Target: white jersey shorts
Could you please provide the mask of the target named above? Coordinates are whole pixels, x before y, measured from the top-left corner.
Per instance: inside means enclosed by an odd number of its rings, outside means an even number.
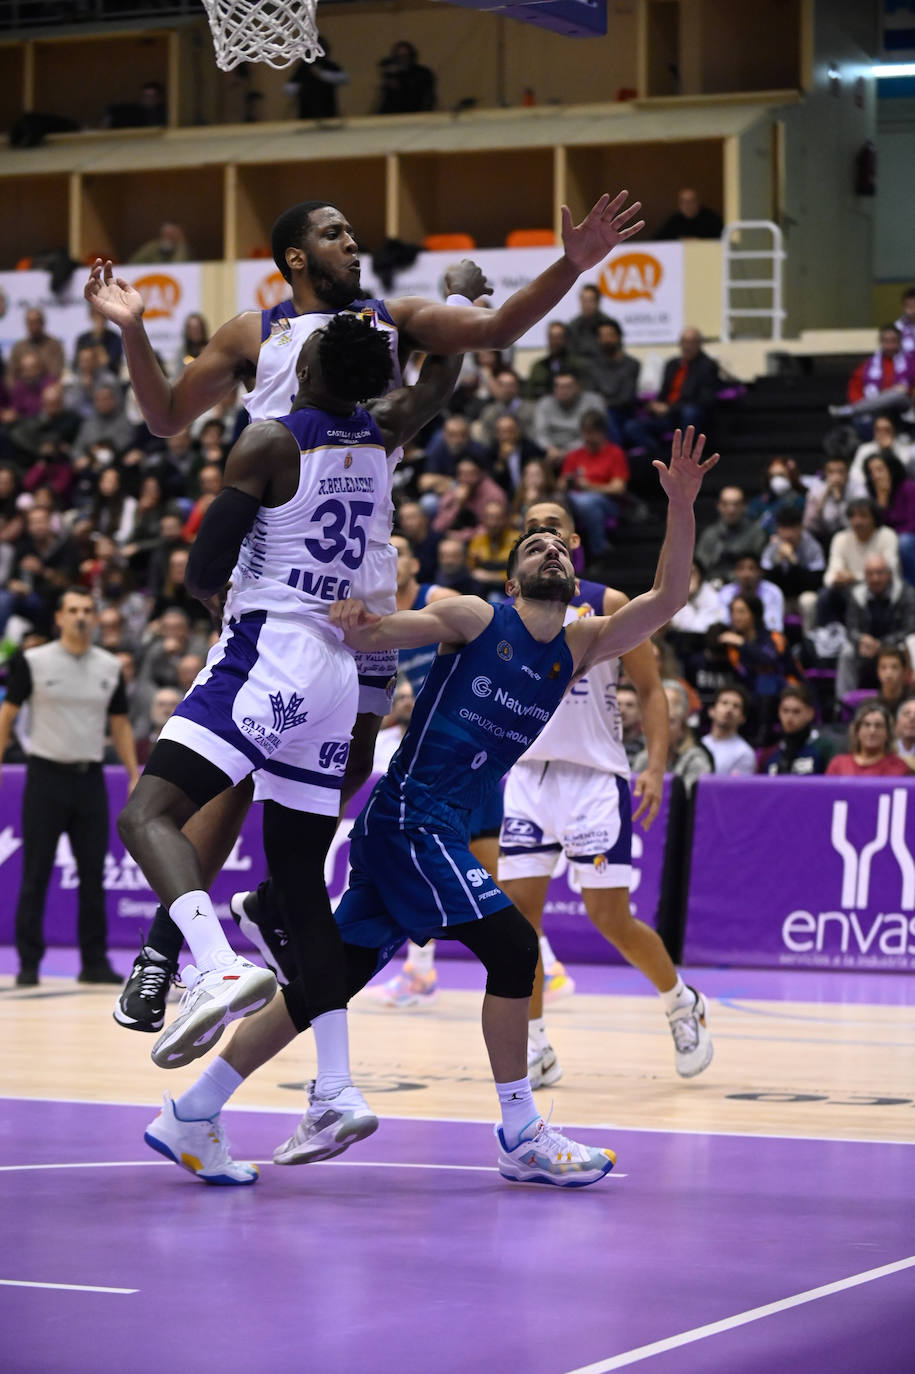
[[[383,615],[396,612],[397,554],[393,545],[370,544],[360,567],[352,579],[351,597],[363,600],[372,613]],[[398,664],[398,655],[395,649],[368,653],[355,652],[359,689],[358,714],[374,714],[382,717],[390,713]]]
[[[234,783],[255,772],[255,801],[273,800],[295,811],[337,816],[357,704],[357,673],[350,651],[295,621],[253,611],[226,625],[184,700],[163,727],[159,739],[181,743],[222,770]]]
[[[553,875],[563,854],[582,889],[629,888],[631,875],[631,805],[628,779],[571,762],[521,761],[515,764],[507,776],[504,795],[504,814],[500,836],[498,881]]]

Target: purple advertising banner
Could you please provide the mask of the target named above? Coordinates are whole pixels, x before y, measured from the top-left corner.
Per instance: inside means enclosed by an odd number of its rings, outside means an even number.
[[[684,957],[686,963],[915,971],[915,792],[910,780],[886,779],[708,777],[698,783]]]
[[[110,839],[105,871],[110,947],[136,948],[140,934],[151,925],[157,902],[133,860],[126,854],[113,823],[126,798],[126,775],[119,767],[105,768],[111,811]],[[569,886],[562,860],[562,870],[550,886],[545,911],[545,928],[559,957],[572,961],[606,961],[619,958],[597,933],[586,916],[580,893]],[[13,944],[15,906],[21,879],[22,840],[21,807],[26,767],[8,764],[3,770],[0,791],[0,880],[6,897],[0,907],[0,944]],[[219,917],[230,924],[234,945],[248,947],[230,920],[228,904],[233,892],[253,888],[265,876],[259,807],[254,805],[246,818],[238,840],[210,891]],[[637,827],[633,837],[633,910],[651,924],[655,924],[662,872],[669,803],[669,786],[666,781],[660,814],[648,834]],[[59,842],[46,903],[45,934],[48,945],[75,944],[78,879],[67,836]],[[338,903],[348,880],[349,832],[376,779],[372,779],[350,804],[347,816],[338,829],[325,868],[332,904]],[[439,951],[458,954],[462,952],[442,942]]]

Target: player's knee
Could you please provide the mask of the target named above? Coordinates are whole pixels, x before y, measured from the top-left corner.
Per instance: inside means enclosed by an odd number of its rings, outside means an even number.
[[[487,970],[486,992],[495,996],[517,999],[529,998],[532,992],[539,953],[539,941],[535,930],[516,907],[510,906],[479,922],[478,932],[483,938],[477,941],[475,951]]]
[[[310,1020],[307,1008],[305,991],[301,979],[297,978],[280,988],[285,1002],[287,1012],[294,1026],[297,1033],[301,1033],[310,1026]]]

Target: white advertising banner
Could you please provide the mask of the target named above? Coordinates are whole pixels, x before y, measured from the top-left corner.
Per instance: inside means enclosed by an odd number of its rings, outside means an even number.
[[[602,311],[620,321],[628,345],[674,344],[683,328],[683,249],[681,243],[649,243],[631,247],[624,245],[601,264],[584,274],[573,290],[518,342],[519,347],[545,349],[548,323],[554,319],[569,321],[579,313],[578,291],[586,281],[600,286]],[[493,305],[498,305],[537,276],[557,258],[557,251],[549,248],[475,250],[469,254],[493,284]],[[364,296],[418,296],[441,299],[443,273],[460,255],[453,253],[423,253],[418,256],[413,266],[397,275],[393,290],[385,292],[371,270],[371,258],[364,258],[362,280]],[[239,261],[236,276],[238,310],[268,308],[288,297],[289,287],[270,260]]]
[[[29,308],[38,307],[45,313],[47,333],[63,341],[68,364],[72,361],[76,339],[89,328],[89,311],[83,296],[83,288],[88,275],[87,269],[79,267],[67,287],[59,296],[51,293],[47,271],[0,272],[0,348],[6,357],[12,344],[26,336],[25,313]],[[117,273],[142,294],[146,305],[144,321],[153,346],[170,370],[181,346],[186,315],[200,311],[201,264],[178,264],[173,266],[141,265],[118,267]]]

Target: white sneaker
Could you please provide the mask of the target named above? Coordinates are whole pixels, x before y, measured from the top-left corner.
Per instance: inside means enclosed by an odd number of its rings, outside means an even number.
[[[313,1080],[308,1086],[309,1107],[292,1136],[274,1151],[273,1163],[284,1165],[294,1165],[332,1158],[342,1153],[352,1144],[371,1135],[378,1129],[378,1120],[357,1088],[351,1084],[330,1099],[315,1096],[315,1084]]]
[[[218,1041],[226,1024],[251,1014],[270,1002],[276,991],[277,983],[273,972],[263,969],[236,955],[221,954],[216,969],[202,973],[190,964],[181,972],[185,990],[179,1006],[179,1016],[158,1038],[152,1050],[152,1059],[159,1067],[171,1069],[185,1066],[205,1053]]]
[[[146,1130],[144,1140],[153,1149],[170,1159],[205,1183],[227,1186],[253,1184],[259,1177],[258,1165],[233,1161],[230,1155],[219,1114],[211,1119],[196,1121],[183,1121],[177,1117],[171,1094],[164,1093],[163,1109]]]
[[[612,1150],[591,1148],[569,1139],[547,1121],[540,1120],[533,1138],[522,1139],[512,1151],[507,1148],[501,1127],[495,1127],[495,1133],[500,1146],[498,1165],[500,1174],[508,1180],[566,1187],[581,1187],[598,1181],[612,1169],[616,1161],[616,1155]]]
[[[714,1049],[707,1026],[707,1006],[703,996],[690,986],[689,991],[693,993],[695,1001],[691,1008],[683,1008],[667,1015],[675,1046],[675,1060],[677,1073],[683,1078],[695,1077],[705,1070],[712,1061]]]
[[[562,1077],[563,1072],[554,1049],[549,1045],[540,1050],[529,1042],[528,1047],[528,1077],[533,1091],[545,1086],[551,1086],[559,1081]]]

